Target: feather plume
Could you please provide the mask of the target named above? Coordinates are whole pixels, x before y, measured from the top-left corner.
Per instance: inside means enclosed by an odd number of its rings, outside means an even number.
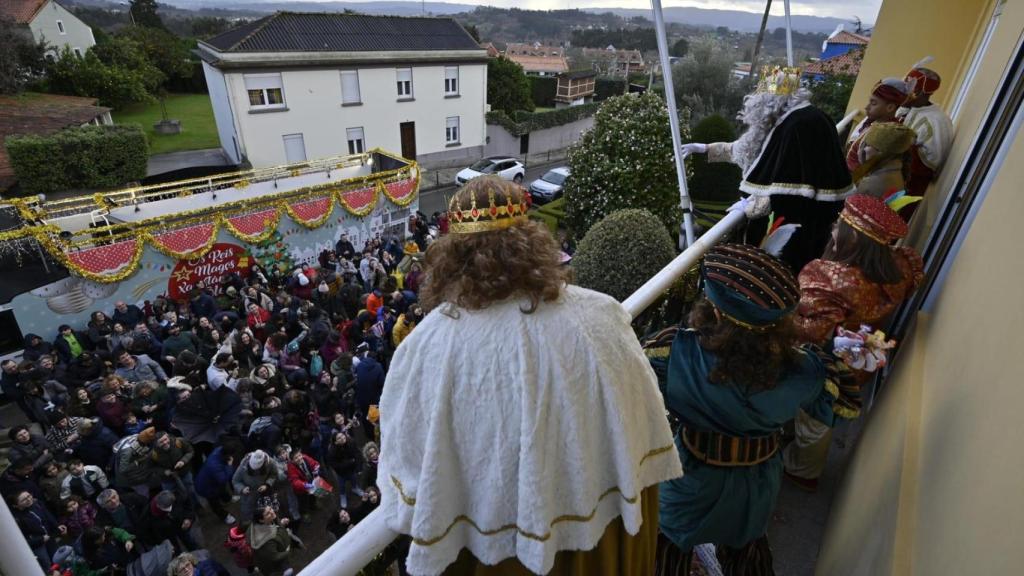
[[[778,257],[795,232],[802,225],[798,224],[781,224],[782,219],[778,219],[779,225],[775,225],[772,232],[766,236],[762,243],[761,248],[773,256]]]

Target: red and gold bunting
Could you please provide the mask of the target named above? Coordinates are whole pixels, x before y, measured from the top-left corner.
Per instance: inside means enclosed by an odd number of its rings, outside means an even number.
[[[194,258],[202,256],[212,247],[217,235],[219,220],[214,221],[163,232],[146,233],[146,238],[153,248],[170,257],[175,259]]]
[[[229,231],[238,238],[246,242],[255,244],[263,241],[270,237],[277,228],[281,210],[276,207],[248,213],[226,216],[224,222]]]
[[[316,228],[323,224],[329,217],[333,209],[334,199],[332,195],[327,195],[297,202],[284,204],[289,216],[298,223],[310,229]]]
[[[367,187],[338,191],[338,200],[341,204],[349,213],[360,217],[368,215],[373,210],[377,203],[381,187],[378,182]]]
[[[105,283],[120,281],[135,272],[142,254],[144,245],[141,239],[133,238],[104,245],[72,251],[65,254],[66,262],[76,273],[88,279]]]
[[[384,192],[389,201],[397,205],[403,207],[411,203],[415,197],[419,182],[418,171],[417,176],[384,184]]]

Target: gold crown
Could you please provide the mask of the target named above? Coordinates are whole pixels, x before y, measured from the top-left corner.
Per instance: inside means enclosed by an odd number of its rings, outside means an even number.
[[[788,96],[794,93],[800,88],[801,70],[795,67],[783,67],[776,65],[766,65],[762,69],[756,92],[759,93]]]
[[[450,232],[462,234],[500,230],[508,228],[520,222],[528,221],[527,213],[530,206],[529,195],[518,187],[494,177],[480,177],[470,182],[451,199],[448,212]]]

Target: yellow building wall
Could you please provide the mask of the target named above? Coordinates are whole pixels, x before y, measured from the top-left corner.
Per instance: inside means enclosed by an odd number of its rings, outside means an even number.
[[[832,508],[815,573],[828,576],[899,575],[1020,574],[1024,565],[1024,497],[1020,489],[1024,473],[1024,416],[1024,356],[1020,351],[1024,321],[1024,258],[1020,254],[1020,231],[1024,202],[1019,183],[1024,181],[1024,133],[1018,133],[941,289],[938,300],[927,316],[920,315],[867,422]],[[1024,2],[1008,2],[958,120],[956,141],[946,166],[932,193],[937,199],[948,195],[1024,28]],[[886,0],[872,46],[878,59],[888,38],[879,34],[931,35],[914,26],[926,3],[906,0]],[[983,23],[987,25],[992,6],[978,8]],[[886,14],[899,13],[902,22],[885,21]],[[892,46],[913,41],[903,37]],[[963,57],[967,63],[973,55],[973,49]],[[963,23],[969,15],[957,13]],[[975,47],[976,37],[966,43]]]

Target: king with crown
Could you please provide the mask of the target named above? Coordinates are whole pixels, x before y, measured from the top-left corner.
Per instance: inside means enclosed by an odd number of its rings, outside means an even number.
[[[823,254],[833,224],[842,208],[844,199],[855,191],[845,163],[843,148],[833,122],[825,113],[811,104],[809,91],[801,86],[799,68],[764,67],[756,92],[745,97],[743,108],[738,117],[747,128],[739,139],[730,143],[687,144],[682,147],[688,153],[707,153],[710,162],[729,161],[742,168],[742,179],[739,190],[749,196],[744,208],[750,220],[746,233],[747,243],[758,244],[768,231],[769,222],[800,225],[782,251],[781,258],[796,273],[807,263]]]

